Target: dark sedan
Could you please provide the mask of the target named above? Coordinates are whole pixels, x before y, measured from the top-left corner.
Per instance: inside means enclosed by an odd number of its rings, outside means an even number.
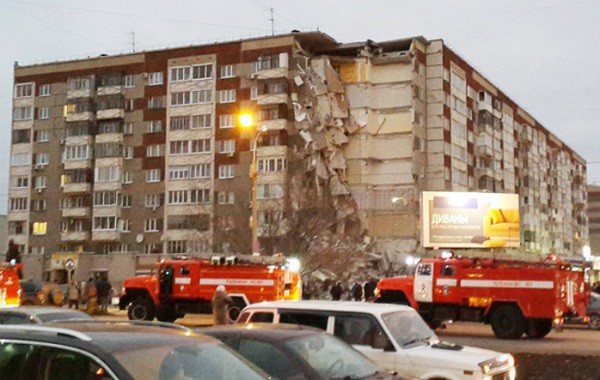
[[[322,379],[400,379],[395,374],[385,371],[346,343],[322,331],[308,327],[292,325],[249,324],[247,325],[231,325],[199,330],[204,334],[219,339],[273,377],[283,380]]]
[[[82,311],[52,307],[36,307],[25,306],[21,307],[0,310],[0,325],[15,324],[41,324],[51,322],[69,320],[94,320],[94,318]]]

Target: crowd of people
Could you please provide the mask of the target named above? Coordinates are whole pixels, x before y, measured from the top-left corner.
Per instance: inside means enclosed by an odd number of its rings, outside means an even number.
[[[350,300],[359,302],[361,301],[372,302],[375,297],[375,291],[378,281],[375,279],[369,279],[362,283],[357,282],[345,284],[338,281],[337,282],[328,279],[324,280],[305,280],[303,283],[303,287],[302,298],[306,300],[311,299],[324,299],[329,297],[333,300]]]
[[[107,276],[96,276],[95,278],[91,277],[86,282],[77,283],[76,281],[72,281],[67,290],[67,303],[68,307],[78,309],[83,305],[87,311],[94,314],[98,311],[101,313],[107,313],[112,299],[116,292],[112,287]]]

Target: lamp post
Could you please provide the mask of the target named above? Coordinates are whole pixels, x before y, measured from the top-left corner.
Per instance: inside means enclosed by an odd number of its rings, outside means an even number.
[[[251,149],[253,153],[252,157],[251,172],[251,187],[252,185],[251,193],[252,199],[251,203],[252,211],[250,223],[252,234],[252,247],[251,245],[252,252],[259,251],[258,236],[258,223],[257,194],[257,178],[258,174],[257,165],[257,144],[259,136],[267,130],[266,126],[259,127],[258,129],[254,116],[248,113],[244,113],[239,116],[238,120],[241,127],[247,129],[252,128],[253,132],[253,136],[251,142]]]

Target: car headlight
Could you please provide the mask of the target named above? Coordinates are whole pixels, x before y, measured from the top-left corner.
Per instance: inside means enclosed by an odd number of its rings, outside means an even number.
[[[478,365],[481,369],[482,373],[485,375],[489,374],[495,368],[507,365],[510,367],[514,367],[515,363],[515,360],[512,354],[503,354],[496,358],[488,360],[478,363]]]

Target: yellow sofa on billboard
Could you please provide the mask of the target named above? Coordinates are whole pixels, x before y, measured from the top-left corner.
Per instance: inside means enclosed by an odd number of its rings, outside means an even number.
[[[520,238],[519,226],[520,228],[519,209],[489,209],[484,222],[484,235],[489,239],[499,238],[511,240]]]

